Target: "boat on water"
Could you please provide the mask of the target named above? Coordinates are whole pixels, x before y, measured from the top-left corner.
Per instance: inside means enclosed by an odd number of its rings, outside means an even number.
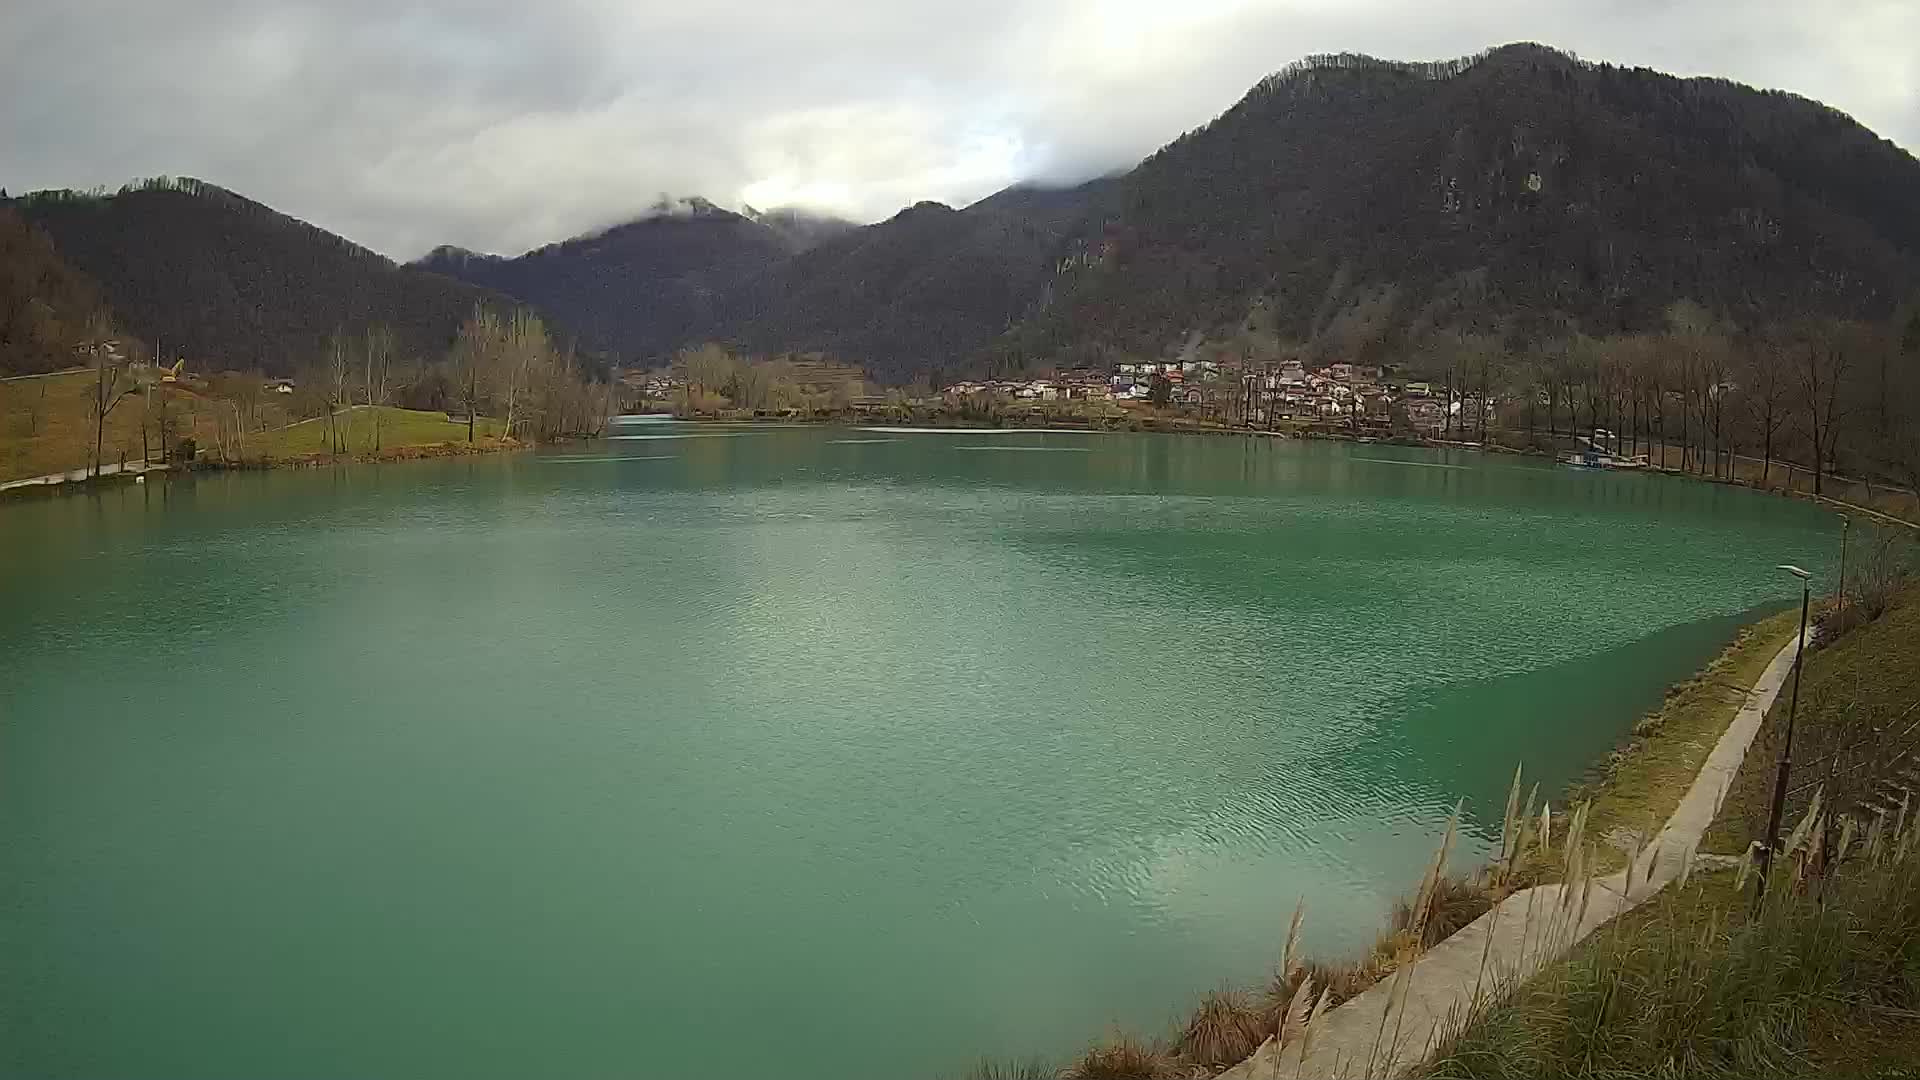
[[[1628,457],[1590,448],[1565,451],[1560,458],[1561,463],[1578,468],[1635,470],[1649,468],[1649,462],[1645,454]]]

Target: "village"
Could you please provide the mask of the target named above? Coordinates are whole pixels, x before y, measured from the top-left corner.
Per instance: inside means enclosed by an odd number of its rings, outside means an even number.
[[[1355,428],[1392,429],[1431,434],[1479,416],[1482,406],[1478,395],[1453,393],[1428,381],[1400,378],[1388,367],[1342,361],[1310,369],[1303,360],[1293,359],[1276,364],[1224,365],[1212,360],[1176,360],[1118,363],[1108,372],[1084,367],[1045,377],[957,382],[942,389],[941,396],[953,404],[982,396],[1017,403],[1076,401],[1150,404],[1233,424],[1272,426],[1284,422],[1343,425]]]
[[[779,363],[768,392],[753,394],[739,374],[762,366],[751,362],[704,376],[685,357],[671,367],[624,373],[622,382],[641,408],[662,407],[690,415],[748,415],[763,417],[944,413],[980,417],[1060,419],[1064,413],[1091,417],[1184,420],[1253,428],[1309,427],[1371,435],[1439,436],[1481,428],[1484,404],[1477,389],[1454,388],[1401,374],[1389,366],[1339,361],[1311,367],[1301,358],[1265,363],[1186,358],[1119,362],[1107,369],[1076,367],[1033,375],[956,381],[940,387],[883,388],[869,381],[859,369],[820,361]],[[1499,402],[1486,397],[1484,411],[1489,416]]]

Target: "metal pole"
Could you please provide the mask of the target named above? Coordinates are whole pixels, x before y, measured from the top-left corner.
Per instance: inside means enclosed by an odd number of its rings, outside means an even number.
[[[1839,571],[1839,586],[1838,597],[1839,615],[1843,617],[1847,600],[1846,587],[1846,560],[1851,521],[1850,517],[1841,514],[1843,522],[1842,548],[1840,556]],[[1845,626],[1844,620],[1836,621],[1836,626]]]
[[[1798,695],[1803,664],[1811,586],[1803,581],[1803,607],[1794,668],[1794,681],[1782,752],[1779,761],[1766,834],[1755,887],[1754,910],[1758,914],[1765,891],[1774,851],[1778,844],[1791,765],[1791,755]]]

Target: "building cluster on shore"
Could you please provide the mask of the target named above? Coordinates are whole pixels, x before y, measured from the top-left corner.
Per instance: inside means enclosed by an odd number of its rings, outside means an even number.
[[[1124,362],[1105,372],[1089,368],[1073,369],[1045,377],[956,382],[942,389],[942,398],[956,402],[985,395],[1013,402],[1094,401],[1154,401],[1178,408],[1231,413],[1253,424],[1281,420],[1391,423],[1397,415],[1412,429],[1433,431],[1445,427],[1451,414],[1456,424],[1483,408],[1478,396],[1452,393],[1427,381],[1395,378],[1382,366],[1337,362],[1311,369],[1301,360],[1290,360],[1279,364],[1235,369],[1210,361]]]
[[[1481,396],[1419,379],[1402,377],[1380,365],[1340,361],[1311,366],[1299,359],[1257,365],[1182,358],[1117,363],[1108,369],[1077,367],[1034,376],[962,380],[934,389],[877,391],[854,368],[784,365],[781,378],[801,392],[783,396],[816,402],[813,408],[860,413],[906,409],[1036,412],[1077,405],[1110,411],[1152,409],[1219,423],[1267,427],[1284,422],[1433,435],[1452,427],[1476,426],[1483,409]],[[756,415],[794,413],[793,402],[760,403],[745,387],[752,379],[699,379],[678,365],[670,368],[628,372],[623,378],[627,390],[642,401],[681,402],[694,387],[718,390],[731,401],[738,393]]]

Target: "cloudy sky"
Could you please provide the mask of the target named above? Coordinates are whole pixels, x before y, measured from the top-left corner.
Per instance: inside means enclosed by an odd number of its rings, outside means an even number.
[[[1352,50],[1395,59],[1443,59],[1513,40],[1538,40],[1588,57],[1789,89],[1832,104],[1909,149],[1920,148],[1920,0],[955,0],[168,0],[0,0],[0,187],[115,186],[136,175],[192,175],[217,182],[402,259],[444,242],[509,253],[630,216],[665,194],[701,194],[726,205],[810,205],[870,222],[921,198],[961,205],[1023,178],[1077,179],[1129,164],[1229,106],[1260,76],[1304,54]]]

